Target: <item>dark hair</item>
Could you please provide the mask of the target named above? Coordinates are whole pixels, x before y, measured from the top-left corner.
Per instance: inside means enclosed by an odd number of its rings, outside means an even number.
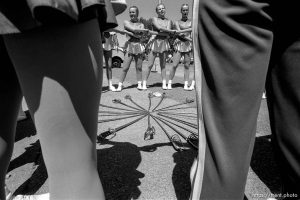
[[[180,12],[181,10],[182,12],[183,7],[186,6],[189,8],[189,5],[187,4],[182,4]]]
[[[158,6],[163,5],[165,9],[165,5],[162,3],[158,4],[157,3],[156,9],[156,13],[157,11]]]
[[[137,13],[137,16],[139,16],[139,10],[137,6],[130,6],[129,9],[130,11],[131,8],[135,8]]]

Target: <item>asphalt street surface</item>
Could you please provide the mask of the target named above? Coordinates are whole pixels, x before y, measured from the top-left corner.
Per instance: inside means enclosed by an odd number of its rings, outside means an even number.
[[[197,155],[197,151],[193,148],[181,137],[185,151],[176,151],[167,136],[176,133],[172,129],[161,122],[163,129],[151,117],[149,122],[147,116],[138,120],[149,107],[149,93],[156,94],[151,99],[151,108],[156,107],[161,99],[160,95],[165,92],[165,97],[157,109],[178,104],[180,109],[169,110],[164,113],[176,117],[181,116],[182,120],[192,123],[196,123],[195,115],[196,111],[196,106],[194,102],[182,104],[187,99],[195,99],[195,91],[183,91],[183,65],[179,66],[174,82],[173,90],[162,91],[160,81],[160,71],[158,67],[156,72],[151,72],[148,91],[137,91],[135,69],[132,65],[125,80],[123,92],[115,92],[107,91],[107,81],[104,72],[103,90],[101,100],[101,104],[108,107],[99,106],[99,120],[98,135],[103,135],[110,129],[116,129],[115,137],[108,136],[106,140],[100,138],[97,142],[98,168],[107,199],[151,199],[155,200],[166,199],[188,199],[190,191],[189,171],[194,159]],[[7,181],[8,188],[16,194],[39,194],[48,192],[48,178],[35,128],[29,114],[27,119],[18,122],[14,152],[8,172]],[[247,181],[245,195],[247,199],[265,199],[271,195],[279,192],[280,182],[277,166],[274,161],[270,133],[269,121],[266,100],[263,98],[258,118],[255,146]],[[149,125],[156,130],[152,140],[145,140],[144,135]],[[116,85],[122,68],[113,68],[113,81]],[[161,115],[153,111],[152,114],[158,119]],[[119,103],[119,101],[136,108],[134,109]],[[183,135],[187,136],[191,133],[182,131]],[[126,114],[126,112],[133,112],[137,115]],[[130,97],[138,106],[129,101]],[[191,125],[183,125],[191,129]],[[183,124],[179,120],[176,124]],[[142,67],[146,68],[146,62]],[[169,63],[167,69],[171,68]]]

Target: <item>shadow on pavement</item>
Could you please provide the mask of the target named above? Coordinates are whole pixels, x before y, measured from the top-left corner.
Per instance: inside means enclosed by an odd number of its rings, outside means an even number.
[[[173,155],[174,161],[176,164],[173,170],[172,179],[177,199],[180,200],[184,200],[189,199],[190,194],[191,190],[190,174],[190,170],[194,160],[196,158],[197,154],[197,150],[191,148],[191,149],[184,151],[179,152],[175,152]]]
[[[97,149],[98,165],[98,169],[99,173],[103,186],[106,196],[106,200],[123,199],[136,199],[140,196],[141,192],[138,187],[141,183],[139,179],[144,177],[145,175],[137,170],[137,168],[141,161],[141,156],[139,147],[131,143],[127,142],[121,142],[107,141],[108,140],[100,142],[103,144],[114,145],[110,147],[105,149]]]
[[[25,148],[26,151],[18,157],[11,161],[8,171],[9,172],[28,163],[34,163],[33,170],[32,168],[33,173],[30,177],[29,179],[28,179],[18,187],[14,193],[15,195],[22,194],[35,194],[42,186],[46,181],[48,177],[46,169],[41,151],[41,149],[39,141],[37,140],[36,142],[31,144],[30,146]]]
[[[36,131],[35,126],[30,115],[28,111],[25,112],[27,118],[23,120],[18,122],[17,124],[16,131],[15,142],[17,142],[27,137],[29,137],[35,135],[36,135]]]
[[[251,163],[251,167],[252,169],[264,184],[269,188],[272,193],[280,193],[281,184],[281,180],[279,174],[279,170],[278,166],[275,161],[274,154],[272,147],[271,141],[271,137],[272,136],[268,135],[266,136],[256,137],[253,154],[252,156]]]

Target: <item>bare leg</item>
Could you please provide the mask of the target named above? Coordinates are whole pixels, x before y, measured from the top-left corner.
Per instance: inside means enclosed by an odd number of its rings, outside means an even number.
[[[34,119],[40,141],[45,162],[49,176],[50,199],[105,199],[97,169],[96,162],[97,161],[95,144],[97,128],[97,118],[102,82],[102,57],[100,33],[96,19],[81,24],[56,28],[45,28],[22,34],[8,35],[4,37],[9,54],[12,59],[29,108]]]
[[[137,88],[140,89],[142,89],[142,64],[143,62],[142,55],[137,55],[133,58],[135,59],[136,71],[137,80],[138,86]]]
[[[9,57],[8,57],[2,37],[0,37],[0,60],[1,64],[0,83],[0,136],[0,193],[0,199],[6,199],[5,190],[5,178],[13,150],[15,133],[17,118],[21,101],[21,93],[19,83],[16,74]]]
[[[168,89],[172,89],[172,81],[175,75],[176,71],[177,68],[180,61],[181,55],[181,53],[179,52],[175,52],[173,56],[173,65],[169,75],[168,88]]]
[[[150,73],[154,63],[156,56],[153,52],[150,52],[148,58],[148,65],[146,69],[145,76],[143,82],[143,89],[147,89],[147,81],[149,77]]]
[[[122,73],[120,78],[119,80],[118,87],[116,91],[120,91],[122,90],[122,86],[125,79],[128,71],[130,67],[131,61],[132,63],[133,56],[129,55],[128,56],[128,52],[125,56],[125,61],[122,69]]]
[[[191,60],[190,53],[184,53],[184,88],[185,90],[189,90],[189,85],[188,87],[189,80],[190,70],[189,72],[190,64]]]
[[[115,91],[115,89],[112,83],[112,50],[109,51],[103,50],[103,53],[105,61],[106,71],[106,75],[107,77],[109,90],[114,91]]]
[[[166,80],[166,64],[167,52],[164,52],[159,54],[160,61],[161,71],[162,83],[162,87],[163,89],[167,89]]]

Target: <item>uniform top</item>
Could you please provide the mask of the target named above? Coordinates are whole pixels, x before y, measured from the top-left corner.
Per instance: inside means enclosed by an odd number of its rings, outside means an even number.
[[[164,19],[157,18],[155,17],[157,19],[157,23],[162,27],[168,29],[172,28],[171,27],[171,25],[172,21],[166,18]],[[164,39],[168,38],[166,36],[158,35],[154,38],[159,39]],[[159,30],[154,26],[153,25],[153,30],[159,32],[161,31]]]
[[[110,0],[0,0],[0,34],[19,33],[44,25],[62,25],[79,23],[94,18],[98,18],[101,29],[101,31],[116,27],[117,23],[112,5]]]

